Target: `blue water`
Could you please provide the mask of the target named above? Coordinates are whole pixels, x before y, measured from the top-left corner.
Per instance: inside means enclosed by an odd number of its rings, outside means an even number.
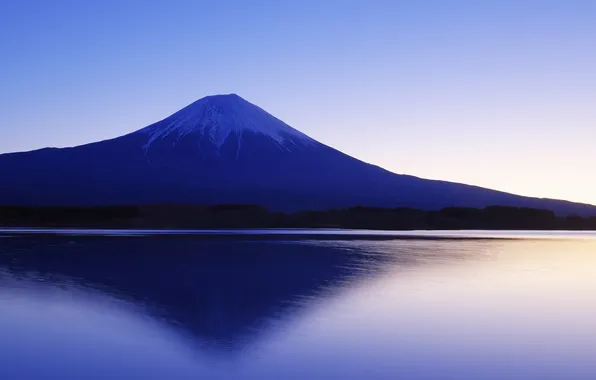
[[[83,231],[64,231],[59,235],[22,235],[12,229],[0,238],[0,379],[466,379],[596,379],[596,235],[588,233],[499,233],[465,232],[429,233],[385,234],[383,239],[361,232],[275,233],[260,230],[256,237],[245,231],[240,235],[157,236],[137,231],[116,234],[106,231],[88,237]]]

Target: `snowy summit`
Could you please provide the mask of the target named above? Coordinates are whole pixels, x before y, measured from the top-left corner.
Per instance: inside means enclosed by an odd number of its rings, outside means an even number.
[[[169,140],[173,138],[174,142],[187,138],[194,138],[203,141],[207,139],[219,150],[230,137],[234,136],[240,148],[243,135],[249,133],[266,137],[283,149],[291,151],[293,146],[316,143],[313,139],[286,124],[257,106],[234,94],[218,95],[205,97],[191,104],[163,120],[140,130],[136,133],[148,135],[145,150],[149,150],[154,144],[162,140]]]

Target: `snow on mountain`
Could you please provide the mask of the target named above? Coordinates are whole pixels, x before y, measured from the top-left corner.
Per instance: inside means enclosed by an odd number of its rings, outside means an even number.
[[[186,137],[193,136],[199,139],[207,139],[213,143],[218,151],[231,136],[235,136],[241,146],[242,137],[245,132],[266,136],[280,146],[279,147],[289,151],[297,145],[307,145],[316,143],[313,139],[286,124],[260,108],[252,104],[235,94],[208,96],[193,103],[163,120],[141,130],[135,133],[147,135],[147,141],[143,149],[149,150],[154,143],[173,136],[177,141]]]

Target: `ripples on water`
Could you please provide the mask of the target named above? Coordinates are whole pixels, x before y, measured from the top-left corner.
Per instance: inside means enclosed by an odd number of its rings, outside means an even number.
[[[596,379],[596,239],[587,234],[576,236],[541,235],[514,239],[403,239],[393,240],[333,238],[154,237],[17,236],[0,239],[0,379],[199,379],[398,379]]]

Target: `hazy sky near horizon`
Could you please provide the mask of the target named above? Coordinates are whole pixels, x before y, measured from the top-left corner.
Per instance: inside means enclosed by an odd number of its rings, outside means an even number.
[[[70,146],[118,136],[154,123],[204,95],[236,93],[312,137],[356,157],[395,172],[478,185],[525,195],[557,198],[596,203],[596,1],[550,0],[475,0],[263,1],[158,1],[124,0],[83,1],[1,0],[0,5],[0,153],[33,149],[49,146]]]

